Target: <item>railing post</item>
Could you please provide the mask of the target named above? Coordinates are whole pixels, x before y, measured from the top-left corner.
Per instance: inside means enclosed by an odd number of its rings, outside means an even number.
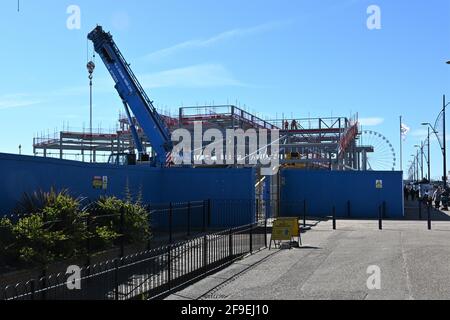
[[[149,235],[147,245],[147,250],[150,250],[151,248],[151,238]],[[149,219],[153,218],[151,216],[151,206],[149,203],[148,207]],[[151,220],[149,220],[148,222],[149,226],[151,224]]]
[[[172,244],[172,231],[173,233],[172,226],[172,216],[173,212],[172,203],[171,201],[169,204],[169,244]]]
[[[422,203],[419,199],[418,201],[419,209],[419,220],[422,220]]]
[[[40,287],[43,289],[41,297],[42,297],[41,300],[46,300],[47,296],[46,297],[47,291],[48,290],[44,290],[47,288],[47,265],[43,270],[41,279],[38,282],[38,287]],[[42,286],[40,286],[40,284],[42,281]]]
[[[207,257],[208,251],[208,242],[207,235],[204,235],[203,240],[203,266],[206,271],[208,264],[208,255]]]
[[[172,276],[171,265],[171,246],[173,245],[169,244],[168,249],[167,256],[168,254],[168,260],[167,273],[167,277],[169,291],[171,288],[171,280]]]
[[[250,244],[249,242],[250,251],[248,252],[252,253],[253,251],[253,225],[251,225],[250,228],[250,235],[249,233],[250,239]]]
[[[229,252],[230,260],[234,259],[233,258],[233,229],[230,229],[229,232]]]
[[[208,204],[207,211],[208,209],[207,214],[208,221],[207,226],[209,228],[211,228],[211,199],[209,199],[208,198],[207,203]]]
[[[255,220],[258,224],[259,222],[259,200],[257,197],[255,204],[256,205],[255,216],[256,217]]]
[[[35,281],[34,279],[30,281],[30,287],[31,295],[30,299],[33,300],[35,300]]]
[[[125,234],[124,225],[124,219],[125,211],[123,206],[120,211],[120,232],[121,236],[120,243],[120,256],[121,258],[124,257],[124,240]]]
[[[264,236],[265,248],[269,247],[268,246],[267,241],[267,217],[265,218],[264,231]]]
[[[188,220],[187,223],[187,236],[190,236],[191,232],[191,227],[190,223],[191,219],[191,203],[189,200],[188,204],[187,219]]]
[[[333,222],[333,230],[336,230],[336,208],[334,205],[332,210]]]
[[[428,223],[428,230],[431,230],[432,229],[431,220],[431,209],[429,205],[427,207]]]
[[[203,205],[202,212],[203,216],[202,219],[203,217],[202,224],[203,224],[202,228],[202,232],[206,232],[206,216],[205,218],[206,212],[206,208],[205,201],[203,201]]]
[[[307,203],[305,198],[303,205],[303,224],[304,228],[306,228],[306,224],[307,208]]]
[[[114,296],[116,301],[120,300],[119,299],[119,274],[118,276],[119,270],[119,261],[120,260],[116,259],[114,261]]]

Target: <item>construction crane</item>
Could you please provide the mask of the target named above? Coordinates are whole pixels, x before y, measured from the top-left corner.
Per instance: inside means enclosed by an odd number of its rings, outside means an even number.
[[[150,100],[115,43],[111,34],[104,31],[101,26],[98,26],[88,34],[88,39],[92,41],[94,45],[94,49],[101,58],[111,75],[115,83],[115,87],[124,105],[129,121],[136,147],[139,154],[139,159],[144,161],[149,159],[136,132],[131,116],[130,109],[151,144],[154,155],[151,160],[153,165],[162,167],[166,166],[167,159],[173,148],[169,130],[165,123],[154,107],[152,101]]]

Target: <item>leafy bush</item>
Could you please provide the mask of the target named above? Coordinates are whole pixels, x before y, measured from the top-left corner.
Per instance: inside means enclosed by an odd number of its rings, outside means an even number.
[[[92,236],[93,240],[92,246],[94,250],[101,250],[107,248],[109,248],[113,246],[115,240],[121,236],[113,230],[112,226],[97,226],[95,229],[93,237]]]
[[[24,193],[15,210],[16,213],[21,214],[30,214],[39,213],[43,211],[46,206],[50,203],[54,202],[54,199],[59,195],[68,195],[68,190],[63,190],[58,193],[52,187],[48,193],[42,190],[36,191],[32,193]]]
[[[80,209],[80,200],[69,196],[66,192],[62,192],[49,198],[45,208],[42,210],[42,214],[51,231],[55,231],[61,232],[66,236],[66,240],[57,244],[56,251],[60,256],[67,257],[76,256],[86,252],[86,240],[88,236],[88,231],[86,225],[86,218],[88,214]]]
[[[0,264],[6,265],[6,264],[11,262],[11,260],[14,260],[14,255],[11,254],[11,249],[15,242],[15,236],[13,230],[13,224],[11,220],[3,217],[0,221]]]
[[[87,253],[87,240],[90,239],[91,249],[99,251],[112,247],[121,238],[128,244],[147,241],[150,237],[149,215],[139,201],[133,202],[129,197],[125,202],[114,197],[102,197],[87,208],[81,208],[82,199],[71,197],[66,189],[58,193],[53,189],[49,192],[38,191],[24,196],[16,211],[25,215],[15,223],[8,219],[0,219],[0,262],[18,264],[23,263],[44,266],[58,259],[66,259]]]
[[[123,201],[113,197],[101,197],[94,205],[92,212],[97,218],[99,225],[111,227],[116,234],[123,236],[125,243],[134,243],[147,241],[151,235],[149,223],[149,214],[143,206],[138,202]],[[121,216],[123,211],[123,225],[122,227]]]
[[[32,264],[44,265],[44,266],[53,261],[60,256],[55,248],[59,242],[67,240],[67,236],[61,231],[51,231],[45,224],[41,214],[34,214],[21,219],[12,228],[15,239],[15,243],[10,249],[10,254],[15,253],[20,261]]]

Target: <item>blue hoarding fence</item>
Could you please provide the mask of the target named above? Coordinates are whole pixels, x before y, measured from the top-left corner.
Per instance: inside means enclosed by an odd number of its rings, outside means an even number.
[[[289,203],[307,200],[308,211],[310,215],[322,217],[330,216],[331,207],[336,206],[336,217],[341,218],[378,218],[378,206],[385,201],[387,207],[386,218],[404,218],[403,187],[402,172],[388,172],[366,171],[362,172],[344,171],[314,171],[283,169],[281,173],[280,199],[282,205],[284,204],[288,214],[296,214],[294,208],[289,212]]]

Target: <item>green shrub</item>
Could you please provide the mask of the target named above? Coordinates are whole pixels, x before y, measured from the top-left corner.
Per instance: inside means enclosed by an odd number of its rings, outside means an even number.
[[[148,241],[151,235],[149,223],[149,214],[141,204],[137,202],[136,203],[120,200],[114,197],[101,197],[95,204],[93,210],[94,215],[97,216],[98,223],[102,226],[112,226],[115,232],[120,235],[123,235],[125,243],[134,243]],[[122,211],[124,215],[123,230],[121,230],[121,215]],[[99,218],[103,216],[105,218]]]
[[[5,265],[12,262],[14,259],[14,254],[12,254],[12,248],[15,242],[15,236],[13,230],[13,224],[10,219],[2,218],[0,221],[0,264]]]
[[[27,215],[14,223],[8,219],[0,219],[0,263],[5,264],[21,264],[45,266],[56,260],[70,258],[87,253],[87,242],[89,238],[91,252],[104,250],[120,243],[118,239],[123,239],[125,244],[145,242],[150,239],[149,215],[145,208],[141,205],[140,200],[133,202],[130,197],[125,202],[114,197],[102,197],[86,209],[81,209],[81,200],[70,196],[66,189],[57,193],[53,189],[48,192],[39,191],[24,196],[16,211]],[[121,218],[123,211],[123,225]]]
[[[12,252],[16,254],[21,262],[23,262],[35,265],[42,265],[44,266],[58,258],[59,256],[56,249],[57,243],[67,240],[67,236],[61,231],[51,231],[46,227],[41,214],[34,214],[21,219],[12,228],[15,238],[15,242],[11,249]]]
[[[64,192],[65,193],[60,193],[50,199],[45,208],[42,210],[42,214],[51,231],[61,232],[66,236],[66,240],[57,244],[56,249],[57,254],[66,258],[79,255],[86,252],[86,240],[88,236],[88,231],[86,225],[86,218],[88,214],[80,209],[80,201],[70,196]]]
[[[92,249],[97,250],[101,250],[105,249],[110,248],[113,246],[115,240],[121,236],[113,230],[112,226],[97,226],[95,229],[93,237]]]
[[[62,194],[67,195],[69,191],[63,190],[58,193],[52,187],[48,193],[42,190],[36,191],[32,193],[24,193],[15,210],[16,213],[21,214],[28,214],[41,213],[48,204],[54,202],[57,196]]]

